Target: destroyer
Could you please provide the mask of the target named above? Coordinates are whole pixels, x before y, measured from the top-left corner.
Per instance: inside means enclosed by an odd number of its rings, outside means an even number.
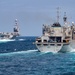
[[[57,22],[56,22],[51,25],[43,25],[43,30],[42,28],[43,32],[43,35],[42,36],[37,38],[35,42],[36,46],[37,47],[39,51],[44,52],[51,52],[55,53],[60,52],[66,52],[72,50],[70,49],[74,47],[72,46],[73,44],[72,43],[75,38],[75,27],[73,22],[72,25],[69,25],[67,21],[66,13],[65,13],[63,18],[64,22],[64,24],[62,27],[60,24],[58,20],[59,20],[59,16],[57,14]]]

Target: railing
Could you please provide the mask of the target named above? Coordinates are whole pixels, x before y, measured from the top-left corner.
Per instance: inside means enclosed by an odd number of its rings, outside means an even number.
[[[46,42],[35,42],[32,44],[69,44],[71,42],[64,42],[66,43],[62,42],[56,42],[52,43]]]

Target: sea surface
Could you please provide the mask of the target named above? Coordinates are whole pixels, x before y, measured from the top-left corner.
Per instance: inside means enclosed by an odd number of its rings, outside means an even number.
[[[24,37],[19,37],[16,41],[4,42],[0,42],[0,75],[75,75],[75,52],[61,53],[46,53],[38,52],[38,50],[34,44],[32,43],[35,41],[36,37],[30,36],[32,37],[26,37],[22,36]]]

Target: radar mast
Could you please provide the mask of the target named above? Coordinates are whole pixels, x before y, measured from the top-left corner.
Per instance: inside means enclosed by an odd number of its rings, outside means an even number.
[[[67,23],[67,19],[66,12],[64,12],[64,18],[63,16],[64,23]]]
[[[57,9],[57,23],[59,23],[59,6]]]

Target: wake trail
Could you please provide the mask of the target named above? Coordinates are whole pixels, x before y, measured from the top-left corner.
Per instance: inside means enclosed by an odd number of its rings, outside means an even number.
[[[19,54],[26,54],[31,53],[38,52],[38,50],[29,50],[25,51],[21,51],[15,52],[5,53],[1,53],[0,56],[5,56],[6,54],[6,56]]]

